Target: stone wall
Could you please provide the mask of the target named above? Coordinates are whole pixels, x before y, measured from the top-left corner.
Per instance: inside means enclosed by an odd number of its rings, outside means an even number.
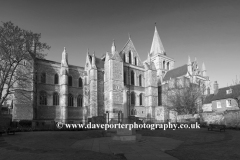
[[[38,106],[37,112],[37,116],[38,120],[44,120],[59,121],[61,117],[61,107],[59,106]],[[66,111],[68,112],[67,116],[69,121],[81,121],[83,117],[83,107],[67,107]]]
[[[218,112],[203,113],[192,115],[178,115],[177,118],[177,122],[195,121],[197,121],[198,116],[199,117],[201,122],[205,122],[208,124],[224,124],[228,127],[240,127],[240,110],[230,110],[232,111]]]

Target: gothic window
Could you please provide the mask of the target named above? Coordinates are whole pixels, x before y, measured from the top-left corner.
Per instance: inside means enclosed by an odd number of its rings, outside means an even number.
[[[58,74],[55,74],[54,79],[54,84],[59,84],[59,78]]]
[[[47,105],[47,93],[45,91],[41,91],[40,94],[40,105]]]
[[[140,73],[139,78],[139,86],[142,86],[142,75]]]
[[[127,78],[125,70],[124,73],[124,84],[127,84]]]
[[[135,93],[133,92],[131,92],[131,104],[134,105],[135,105]]]
[[[124,53],[123,56],[123,62],[126,62],[126,58]]]
[[[68,79],[68,85],[71,86],[72,86],[72,76],[69,76]]]
[[[135,57],[135,64],[137,67],[137,57]]]
[[[68,106],[73,106],[74,103],[73,102],[74,99],[72,94],[69,94],[68,97]]]
[[[142,92],[139,96],[139,101],[140,107],[142,105],[143,101],[143,95]]]
[[[163,69],[165,69],[165,61],[163,61]]]
[[[58,106],[59,104],[59,97],[58,93],[55,92],[53,95],[53,104],[54,106]]]
[[[167,62],[167,70],[169,70],[169,62]]]
[[[42,73],[41,76],[41,83],[46,83],[46,73]]]
[[[162,87],[160,86],[158,86],[158,106],[161,106],[162,104],[161,93],[162,95]]]
[[[82,79],[83,78],[79,77],[79,87],[82,87],[83,82],[82,84]]]
[[[135,79],[134,76],[134,71],[131,71],[131,85],[132,85],[136,84],[134,83]]]
[[[77,105],[78,107],[82,107],[83,106],[82,103],[83,102],[82,99],[83,101],[82,95],[79,95],[77,99]]]
[[[129,52],[129,62],[131,65],[132,61],[132,55],[130,50]]]

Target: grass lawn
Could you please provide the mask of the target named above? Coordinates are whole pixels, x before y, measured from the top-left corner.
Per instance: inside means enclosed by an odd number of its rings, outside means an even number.
[[[171,129],[165,131],[161,130],[149,131],[151,130],[142,130],[137,132],[140,133],[144,136],[149,136],[166,137],[184,141],[179,147],[175,149],[170,151],[165,152],[181,160],[226,160],[240,160],[240,131],[234,130],[226,130],[226,132],[212,131],[207,131],[206,127],[200,129],[189,129],[169,130]]]

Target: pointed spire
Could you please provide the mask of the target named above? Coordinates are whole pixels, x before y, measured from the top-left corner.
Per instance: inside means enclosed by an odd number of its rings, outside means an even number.
[[[202,76],[205,77],[207,76],[206,68],[204,63],[203,61],[202,68]]]
[[[205,65],[203,61],[202,67],[202,71],[206,71]]]
[[[115,42],[114,38],[113,41],[111,49],[112,54],[114,54],[116,50]]]
[[[95,55],[95,50],[92,56],[92,67],[95,68],[96,68],[96,64],[95,60],[96,62]]]
[[[128,33],[129,41],[131,38],[131,37],[130,33]]]
[[[150,51],[150,54],[165,54],[165,50],[162,43],[159,35],[157,30],[156,23],[155,24],[155,29],[152,43]]]
[[[66,51],[66,50],[65,46],[63,51],[62,54],[61,66],[63,66],[67,67],[68,65],[68,55]]]
[[[151,64],[151,60],[150,53],[148,53],[148,60],[149,66]]]
[[[87,48],[87,55],[89,55],[89,48]]]
[[[191,60],[189,55],[188,58],[188,65],[191,65]]]

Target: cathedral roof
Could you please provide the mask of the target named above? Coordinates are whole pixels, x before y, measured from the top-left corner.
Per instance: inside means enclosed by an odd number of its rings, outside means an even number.
[[[152,43],[151,47],[150,52],[151,55],[160,54],[164,54],[165,52],[165,50],[162,43],[156,27],[155,25],[155,30]]]
[[[96,57],[95,59],[96,63],[96,67],[99,68],[104,69],[104,61],[101,59]]]
[[[171,80],[169,79],[171,78],[175,78],[180,77],[186,75],[188,71],[188,67],[187,64],[184,65],[177,68],[175,68],[171,70],[168,71],[165,75],[163,79],[163,81]]]

